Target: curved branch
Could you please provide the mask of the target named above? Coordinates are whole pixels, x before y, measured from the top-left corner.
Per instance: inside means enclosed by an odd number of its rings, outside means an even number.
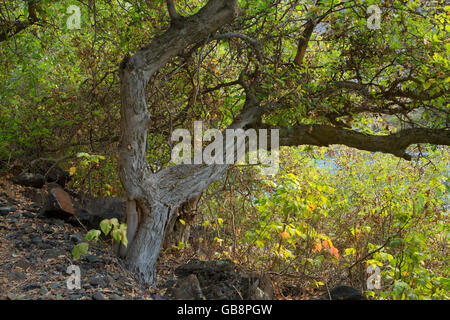
[[[328,146],[334,144],[340,144],[362,150],[392,154],[410,161],[412,156],[406,153],[406,149],[412,144],[427,143],[437,145],[450,145],[450,129],[437,129],[417,128],[405,129],[394,134],[379,136],[381,135],[369,135],[352,130],[348,130],[331,126],[314,124],[316,125],[299,125],[289,129],[284,128],[280,132],[280,145],[287,146],[310,145],[329,147]]]
[[[294,60],[294,64],[299,65],[301,65],[303,61],[304,55],[305,57],[307,47],[311,37],[316,25],[315,21],[311,18],[307,23],[304,31],[300,37],[298,44],[298,46],[296,56]]]
[[[146,88],[151,76],[168,62],[172,58],[179,54],[187,47],[207,38],[210,34],[214,33],[222,26],[233,21],[237,14],[237,8],[236,1],[226,0],[211,0],[196,14],[186,18],[177,24],[172,24],[170,28],[160,36],[155,38],[149,45],[141,49],[132,56],[125,57],[120,66],[121,90],[121,131],[118,161],[120,178],[130,200],[149,199],[158,192],[152,192],[157,188],[154,175],[150,172],[147,161],[147,147],[148,125],[152,118],[148,111],[146,99]]]
[[[172,20],[177,20],[181,18],[181,17],[176,10],[174,1],[172,0],[167,0],[167,6],[169,14]]]

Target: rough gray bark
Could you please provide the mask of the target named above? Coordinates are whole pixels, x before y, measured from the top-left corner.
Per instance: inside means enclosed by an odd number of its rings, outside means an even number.
[[[120,67],[122,108],[121,109],[121,134],[119,148],[119,174],[127,196],[128,249],[121,248],[120,253],[125,257],[130,268],[142,276],[143,280],[150,283],[155,280],[155,266],[166,231],[172,230],[177,213],[183,210],[182,205],[197,197],[214,182],[224,177],[229,165],[180,165],[167,168],[156,173],[151,172],[146,161],[147,151],[147,137],[153,118],[148,112],[145,96],[147,86],[153,74],[186,48],[214,38],[214,33],[221,27],[233,21],[237,15],[236,0],[211,0],[196,14],[189,17],[182,17],[177,14],[172,0],[168,2],[172,23],[169,29],[131,57],[125,58]],[[321,146],[341,144],[365,150],[389,153],[408,159],[405,149],[413,143],[428,143],[450,145],[449,129],[410,129],[388,136],[372,136],[341,128],[323,125],[299,125],[289,129],[280,128],[280,145],[300,145],[307,144]],[[255,88],[249,88],[242,77],[236,82],[244,88],[247,97],[246,104],[229,129],[239,129],[260,128],[264,126],[261,120],[264,115],[282,108],[291,108],[280,103],[262,105],[253,93]]]
[[[146,87],[152,75],[170,59],[181,53],[183,49],[205,39],[224,25],[233,21],[237,14],[236,0],[210,0],[196,15],[185,18],[177,18],[178,22],[173,24],[166,32],[152,41],[150,45],[140,50],[133,56],[125,58],[120,67],[121,87],[121,137],[119,147],[119,174],[128,197],[127,214],[129,246],[127,250],[122,247],[121,254],[125,256],[130,267],[142,275],[144,281],[153,282],[155,266],[164,236],[164,231],[172,215],[176,213],[180,205],[190,198],[198,196],[226,170],[225,166],[218,168],[203,166],[178,166],[166,169],[154,174],[149,170],[146,161],[147,134],[152,117],[148,112],[145,96]]]

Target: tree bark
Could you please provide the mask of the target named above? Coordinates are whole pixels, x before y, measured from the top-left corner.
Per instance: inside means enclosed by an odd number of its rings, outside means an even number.
[[[148,111],[145,95],[148,83],[154,73],[165,65],[167,61],[182,52],[186,47],[204,40],[224,25],[232,22],[237,15],[236,0],[210,0],[197,14],[172,24],[166,32],[152,41],[149,46],[143,48],[131,57],[126,57],[120,65],[121,91],[121,135],[119,147],[119,175],[127,194],[128,248],[121,248],[120,254],[125,257],[130,268],[140,274],[145,282],[152,283],[155,279],[155,267],[166,229],[172,216],[176,214],[182,204],[193,198],[200,196],[201,192],[226,171],[226,167],[184,165],[171,167],[154,174],[149,170],[146,160],[147,152],[147,137],[152,118]]]
[[[170,15],[177,18],[171,25],[169,29],[131,57],[126,57],[120,67],[121,89],[121,134],[119,148],[119,175],[127,195],[128,248],[121,248],[120,253],[125,257],[130,268],[140,275],[145,282],[152,283],[155,279],[155,266],[166,232],[174,229],[179,214],[186,210],[186,205],[198,197],[214,182],[224,177],[230,165],[179,165],[167,168],[156,173],[150,171],[147,162],[147,136],[152,123],[152,117],[148,112],[146,101],[146,87],[153,74],[186,48],[214,38],[214,34],[220,27],[232,22],[237,15],[236,0],[211,0],[194,16],[178,18],[174,12]],[[431,129],[419,128],[404,130],[388,136],[367,135],[356,131],[316,124],[306,125],[300,124],[290,128],[280,128],[280,145],[305,145],[327,146],[333,144],[340,144],[374,152],[379,151],[410,159],[405,148],[414,143],[428,143],[450,145],[450,133],[448,129]],[[281,102],[262,105],[244,81],[238,80],[245,90],[247,100],[240,113],[228,129],[270,128],[262,123],[262,116],[285,107]],[[171,1],[168,7],[174,9]]]

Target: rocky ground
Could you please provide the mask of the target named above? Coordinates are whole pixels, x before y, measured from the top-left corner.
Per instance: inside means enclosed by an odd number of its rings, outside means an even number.
[[[0,299],[19,300],[38,299],[61,300],[81,300],[92,299],[96,300],[165,299],[272,299],[273,293],[270,280],[264,279],[259,286],[265,290],[258,289],[259,280],[258,276],[239,272],[231,261],[203,261],[167,254],[161,260],[158,266],[158,279],[155,285],[151,288],[140,283],[125,267],[122,261],[112,253],[110,240],[104,240],[94,244],[90,243],[88,254],[74,260],[72,253],[74,246],[83,241],[87,230],[81,226],[77,226],[67,221],[42,215],[43,197],[47,190],[14,184],[4,177],[0,177]],[[78,266],[81,272],[81,289],[69,290],[67,283],[73,273],[68,267],[73,265]]]
[[[302,291],[299,286],[279,281],[274,285],[273,279],[266,274],[258,276],[250,271],[241,271],[233,262],[226,260],[197,261],[195,252],[180,254],[171,254],[166,252],[161,256],[157,269],[157,280],[153,287],[142,284],[125,267],[123,261],[112,253],[110,240],[104,239],[97,243],[91,243],[87,254],[75,259],[72,254],[73,247],[83,241],[88,228],[60,219],[42,215],[45,194],[51,194],[43,188],[26,187],[15,184],[5,177],[0,176],[0,300],[155,300],[178,299],[252,300],[259,299],[317,299],[317,292]],[[340,286],[319,298],[326,299],[362,299],[361,293],[353,288]],[[67,283],[73,274],[68,268],[73,265],[80,267],[80,289],[69,290]]]
[[[72,248],[83,239],[84,231],[81,227],[77,227],[57,219],[39,218],[41,206],[23,195],[27,193],[27,188],[12,184],[5,179],[0,178],[0,299],[44,299],[57,300],[62,299],[77,300],[94,299],[98,300],[111,299],[148,299],[159,298],[157,290],[153,290],[140,285],[124,267],[122,262],[112,254],[108,243],[91,244],[87,255],[75,260],[72,255]],[[81,289],[68,290],[67,281],[70,276],[67,272],[67,268],[72,265],[80,266],[81,276]]]

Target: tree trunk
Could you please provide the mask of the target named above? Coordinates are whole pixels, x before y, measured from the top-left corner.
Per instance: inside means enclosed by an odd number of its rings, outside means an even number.
[[[153,74],[187,47],[204,40],[224,25],[233,21],[237,14],[236,0],[211,0],[196,14],[186,18],[178,18],[165,33],[153,40],[150,45],[140,50],[131,57],[126,57],[120,67],[121,89],[121,135],[119,147],[119,175],[127,195],[128,248],[120,248],[120,254],[125,257],[130,268],[140,274],[145,282],[153,283],[155,279],[155,266],[168,225],[173,225],[176,214],[182,205],[197,197],[213,182],[221,178],[227,170],[227,166],[180,165],[168,168],[154,174],[149,169],[146,161],[147,151],[147,137],[152,118],[148,111],[145,97],[147,85]]]

